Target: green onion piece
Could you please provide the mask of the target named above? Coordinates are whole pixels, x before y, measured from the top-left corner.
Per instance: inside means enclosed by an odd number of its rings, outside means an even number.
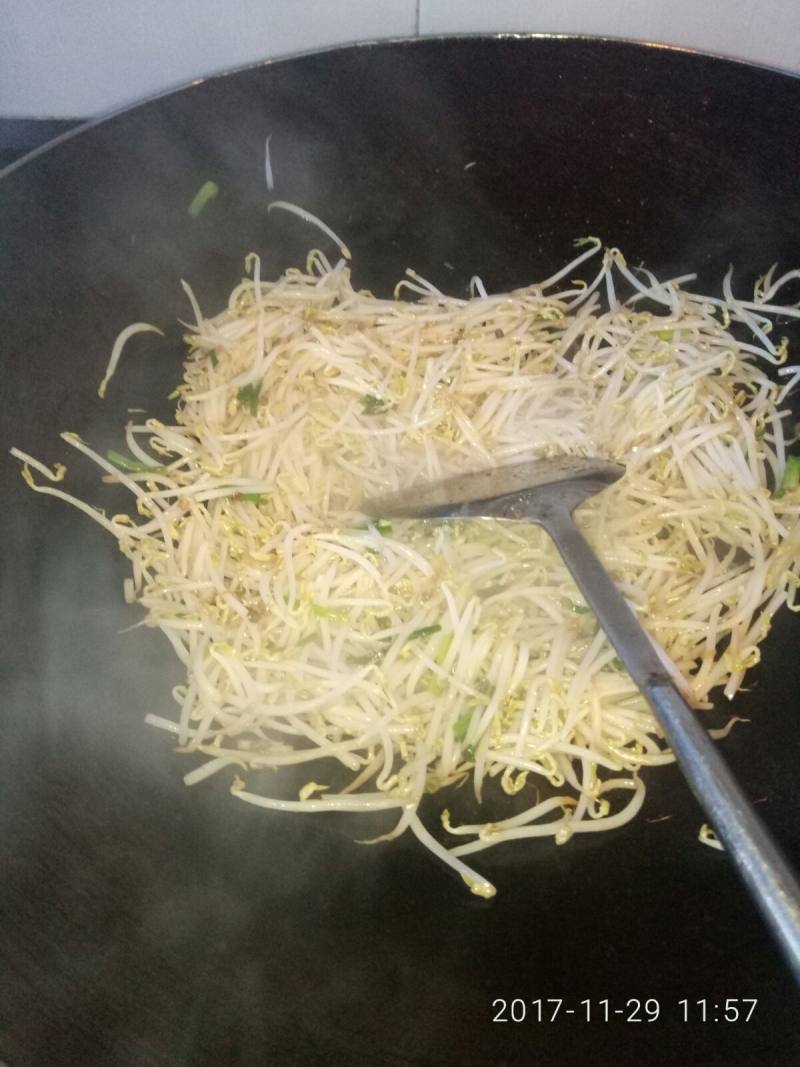
[[[384,535],[391,533],[393,528],[391,521],[384,519],[378,519],[376,520],[370,520],[366,523],[356,526],[355,529],[360,531],[367,530],[371,527],[373,527],[380,533]]]
[[[472,714],[469,710],[461,713],[453,725],[453,735],[455,740],[459,742],[463,742],[466,736],[467,731],[471,721]]]
[[[800,456],[788,456],[782,480],[774,495],[778,498],[784,496],[786,492],[796,489],[800,483]]]
[[[420,638],[425,638],[441,631],[441,627],[438,623],[413,630],[406,640],[409,641]]]
[[[153,466],[142,461],[113,450],[109,450],[106,454],[106,458],[116,466],[123,470],[138,473],[156,473],[164,470],[164,466]]]
[[[188,207],[188,212],[192,218],[198,217],[208,203],[216,197],[219,191],[219,186],[213,181],[208,180],[198,190]]]
[[[433,695],[438,697],[444,695],[448,690],[448,685],[447,681],[432,671],[427,671],[423,677],[423,684],[425,689]]]
[[[267,499],[267,495],[262,493],[236,493],[236,499],[237,499],[257,504],[264,503]]]
[[[367,415],[376,415],[384,412],[388,403],[387,401],[377,396],[369,394],[365,397],[363,403],[363,413]]]
[[[439,643],[434,659],[438,666],[442,666],[448,654],[452,643],[453,637],[452,632],[444,636]]]
[[[252,415],[257,415],[261,387],[261,383],[257,383],[253,382],[241,387],[237,392],[237,398],[241,406],[247,408]]]
[[[312,612],[316,617],[333,621],[341,622],[346,621],[346,615],[343,613],[330,608],[325,607],[312,602],[311,607]]]

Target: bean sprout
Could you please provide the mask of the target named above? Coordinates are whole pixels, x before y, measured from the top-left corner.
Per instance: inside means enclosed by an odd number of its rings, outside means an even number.
[[[188,289],[196,315],[173,425],[143,419],[126,427],[130,461],[116,453],[105,460],[71,433],[64,438],[133,495],[134,510],[114,517],[34,478],[60,482],[64,473],[14,449],[30,487],[72,503],[109,530],[134,565],[124,591],[166,635],[186,668],[186,684],[176,688],[177,719],[148,714],[148,723],[175,735],[181,749],[206,760],[186,775],[187,785],[236,767],[231,793],[244,802],[285,811],[395,812],[400,819],[387,839],[408,829],[484,898],[495,888],[458,858],[510,840],[543,835],[565,844],[573,835],[619,827],[634,817],[645,799],[641,768],[673,760],[660,728],[615,655],[548,538],[539,528],[500,522],[367,521],[359,509],[364,498],[399,491],[423,480],[499,463],[574,453],[625,463],[625,477],[579,509],[577,521],[645,626],[664,662],[696,709],[708,709],[714,689],[735,696],[780,605],[793,602],[800,579],[800,495],[795,482],[782,486],[794,430],[781,405],[800,379],[796,367],[772,380],[761,363],[775,363],[783,349],[767,335],[781,285],[797,272],[763,279],[752,301],[735,298],[729,272],[721,301],[683,290],[691,275],[662,282],[587,238],[575,260],[540,284],[493,296],[473,277],[471,299],[449,298],[412,271],[402,284],[416,300],[382,299],[352,287],[348,267],[314,251],[305,272],[292,268],[274,282],[262,280],[256,256],[221,314],[206,319]],[[447,848],[420,821],[422,795],[468,780],[489,812],[488,788],[521,798],[518,813],[494,822],[442,823],[456,843]],[[281,769],[308,765],[309,779],[296,798],[276,795],[261,785],[265,773],[280,794]],[[119,334],[101,390],[110,379],[127,337],[153,328],[140,322]],[[301,208],[274,202],[321,229],[349,257],[338,236]],[[602,264],[587,282],[573,279],[577,268],[598,254]]]

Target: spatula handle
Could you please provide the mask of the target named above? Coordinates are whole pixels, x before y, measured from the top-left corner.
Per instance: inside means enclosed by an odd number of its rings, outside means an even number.
[[[653,646],[636,617],[572,519],[566,507],[539,521],[553,538],[564,561],[636,685],[640,688],[660,723],[684,775],[737,868],[740,875],[778,941],[797,980],[800,985],[800,886],[785,860],[705,730],[673,684]]]

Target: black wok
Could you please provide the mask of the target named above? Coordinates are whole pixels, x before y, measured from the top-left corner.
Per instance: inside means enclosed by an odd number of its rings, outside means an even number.
[[[128,406],[169,413],[165,398],[181,373],[180,317],[189,317],[178,279],[189,279],[206,309],[217,310],[239,277],[245,252],[260,251],[266,275],[302,261],[317,235],[292,217],[267,215],[262,148],[270,132],[277,195],[322,215],[353,248],[356,282],[386,294],[408,264],[457,295],[476,271],[495,290],[540,278],[571,255],[571,238],[592,232],[661,273],[699,267],[702,284],[715,287],[732,261],[748,284],[773,262],[800,266],[800,81],[779,73],[680,51],[585,39],[477,38],[375,44],[271,63],[192,86],[82,130],[0,179],[0,346],[2,350],[2,668],[0,1054],[10,1065],[401,1064],[791,1064],[800,1057],[796,993],[776,951],[725,857],[697,843],[702,816],[674,767],[651,772],[643,816],[621,831],[581,837],[560,848],[541,842],[499,848],[480,858],[500,893],[491,904],[473,898],[410,839],[371,849],[353,843],[348,824],[267,814],[230,800],[223,780],[186,790],[184,759],[141,721],[148,710],[169,714],[178,672],[167,644],[150,629],[119,634],[139,616],[120,599],[126,565],[104,532],[61,503],[29,494],[7,453],[12,443],[50,461],[63,457],[60,429],[76,430],[103,448],[117,446]],[[800,862],[798,810],[798,619],[787,612],[777,620],[750,690],[736,698],[737,712],[752,719],[723,742],[724,752],[788,856]],[[138,338],[104,404],[95,397],[112,339],[137,318],[162,324],[167,337]],[[219,196],[194,220],[186,206],[207,179],[219,183]],[[95,474],[73,460],[70,486],[98,501]],[[724,1021],[736,998],[759,998],[750,1021]],[[525,1022],[492,1022],[513,997],[525,1002]],[[659,1002],[657,1022],[625,1021],[646,997]],[[565,999],[556,1021],[537,1021],[539,998]]]

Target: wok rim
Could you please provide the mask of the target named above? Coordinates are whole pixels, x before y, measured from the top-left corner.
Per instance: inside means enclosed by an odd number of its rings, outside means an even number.
[[[348,51],[364,51],[378,47],[404,46],[409,47],[445,42],[560,41],[582,44],[610,43],[635,49],[686,55],[767,73],[800,82],[800,72],[694,47],[613,35],[504,30],[493,32],[472,32],[367,38],[278,55],[227,68],[181,82],[89,119],[38,146],[0,170],[0,181],[11,176],[31,162],[92,129],[167,97],[188,92],[207,83],[232,77],[254,70],[316,56]]]

